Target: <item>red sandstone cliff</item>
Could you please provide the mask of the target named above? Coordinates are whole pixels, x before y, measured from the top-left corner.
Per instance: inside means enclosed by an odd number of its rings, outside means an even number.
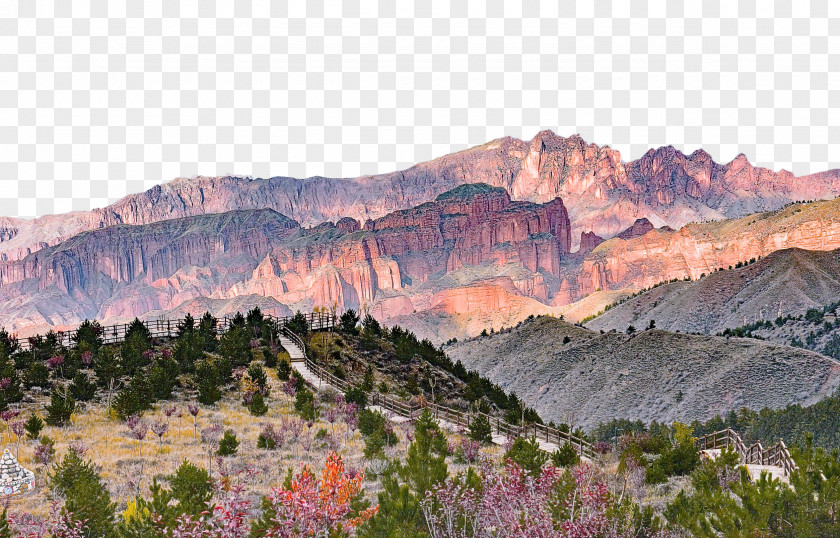
[[[660,229],[626,240],[614,238],[602,244],[585,258],[580,267],[570,267],[563,275],[569,282],[569,299],[574,300],[599,289],[643,288],[667,280],[688,278],[694,280],[720,269],[726,269],[738,263],[765,256],[774,251],[795,247],[810,250],[832,250],[840,247],[840,199],[805,204],[795,204],[777,212],[758,214],[735,220],[688,225],[677,231]]]
[[[243,305],[251,298],[270,297],[278,302],[273,308],[310,309],[315,305],[354,309],[366,304],[383,319],[437,306],[444,290],[470,288],[459,297],[482,296],[482,280],[504,285],[505,296],[525,296],[546,302],[549,297],[549,281],[559,275],[561,257],[570,250],[570,221],[561,200],[540,204],[512,201],[504,189],[481,184],[460,186],[423,205],[368,221],[363,230],[358,221],[347,218],[306,229],[273,210],[238,211],[168,220],[146,225],[119,225],[82,233],[19,260],[0,260],[0,323],[14,330],[28,326],[67,325],[89,318],[124,318],[151,313],[193,309],[204,300],[216,301],[214,308],[225,310],[225,301]],[[492,308],[493,304],[468,299],[468,303]]]

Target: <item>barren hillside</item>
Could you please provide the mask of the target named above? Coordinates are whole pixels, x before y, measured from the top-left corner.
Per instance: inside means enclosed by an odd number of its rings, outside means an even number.
[[[507,390],[513,390],[547,420],[564,421],[588,428],[615,417],[645,420],[704,420],[732,409],[769,407],[776,408],[795,403],[811,403],[833,392],[840,384],[840,363],[816,353],[751,339],[688,335],[657,330],[643,331],[632,336],[617,332],[599,333],[549,317],[542,317],[526,322],[512,330],[447,346],[445,350],[453,361],[460,360],[467,368],[476,370]]]
[[[630,324],[639,328],[654,320],[658,328],[675,331],[711,334],[763,320],[773,320],[779,316],[804,314],[809,308],[821,307],[840,298],[840,250],[824,252],[795,249],[787,249],[772,253],[758,261],[741,268],[716,272],[699,280],[674,282],[657,287],[610,309],[587,324],[590,329],[624,331]]]

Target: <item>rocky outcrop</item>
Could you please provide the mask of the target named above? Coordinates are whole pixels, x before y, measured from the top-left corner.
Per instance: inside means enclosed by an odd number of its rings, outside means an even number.
[[[559,275],[561,258],[568,252],[570,241],[569,218],[560,199],[543,204],[512,201],[504,189],[480,184],[464,185],[440,195],[435,201],[366,222],[363,229],[355,219],[345,218],[308,228],[272,210],[245,210],[168,220],[146,225],[118,225],[83,233],[17,260],[0,260],[0,323],[15,331],[28,326],[68,325],[86,318],[129,318],[156,312],[168,312],[213,300],[214,311],[226,311],[223,301],[243,306],[243,298],[271,297],[290,311],[321,306],[343,309],[367,307],[384,318],[440,306],[444,290],[481,287],[480,281],[492,280],[506,295],[548,301],[549,283]]]
[[[583,255],[587,254],[596,248],[600,244],[604,242],[604,239],[592,232],[582,232],[581,234],[579,246],[578,255]]]
[[[637,220],[628,228],[616,235],[617,238],[627,240],[642,236],[654,229],[653,224],[646,218],[637,219]]]
[[[175,180],[142,193],[131,195],[105,208],[28,220],[7,218],[0,221],[0,259],[16,260],[82,232],[119,224],[147,224],[169,219],[241,209],[272,209],[308,226],[350,217],[358,223],[381,218],[394,211],[418,206],[461,184],[484,183],[506,189],[514,200],[544,204],[560,197],[565,203],[576,243],[581,231],[591,231],[602,237],[612,237],[640,218],[646,218],[655,226],[680,227],[687,223],[743,216],[754,212],[776,209],[792,201],[832,198],[840,194],[840,172],[835,170],[798,178],[786,171],[775,172],[752,166],[742,154],[728,164],[717,164],[701,149],[688,156],[670,146],[652,150],[636,161],[624,163],[618,151],[586,142],[579,136],[562,137],[545,130],[529,141],[506,137],[397,172],[351,179],[273,177],[265,180],[246,177],[201,177]],[[349,219],[338,224],[339,229],[348,231],[358,224]]]
[[[570,296],[575,299],[599,289],[645,288],[664,281],[689,279],[696,280],[719,269],[731,268],[741,262],[758,259],[778,250],[795,247],[810,250],[832,250],[840,247],[840,199],[806,204],[796,204],[776,212],[759,214],[735,220],[687,225],[678,231],[653,230],[642,236],[627,240],[613,238],[585,257],[580,267],[571,268],[563,275],[570,283]]]

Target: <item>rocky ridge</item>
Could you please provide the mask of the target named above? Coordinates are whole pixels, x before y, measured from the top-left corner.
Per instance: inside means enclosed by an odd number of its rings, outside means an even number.
[[[570,216],[574,247],[583,230],[608,239],[633,224],[637,219],[646,218],[655,226],[678,228],[690,222],[739,217],[755,212],[773,210],[793,201],[832,198],[840,194],[840,171],[834,170],[802,177],[752,166],[743,154],[726,164],[717,164],[702,149],[686,155],[671,146],[651,150],[637,161],[623,162],[618,150],[585,142],[579,135],[563,137],[544,130],[528,141],[505,137],[396,172],[350,179],[314,177],[305,179],[274,177],[265,180],[234,176],[182,178],[127,197],[107,207],[90,211],[47,216],[32,220],[4,218],[0,221],[0,258],[16,260],[82,232],[118,224],[148,224],[162,220],[242,209],[272,209],[308,226],[349,217],[362,222],[433,200],[438,195],[462,184],[483,183],[507,189],[513,200],[545,203],[561,197]]]

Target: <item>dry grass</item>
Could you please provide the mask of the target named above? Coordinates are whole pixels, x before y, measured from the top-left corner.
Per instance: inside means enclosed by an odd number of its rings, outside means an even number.
[[[280,392],[280,383],[273,371],[268,369],[272,395],[267,401],[269,412],[263,417],[253,417],[243,405],[238,391],[226,392],[222,401],[215,407],[202,406],[197,420],[198,437],[194,437],[193,419],[187,411],[187,400],[161,402],[143,416],[147,421],[168,420],[162,410],[175,404],[183,416],[179,419],[176,412],[169,420],[170,428],[159,443],[157,436],[150,431],[143,442],[131,438],[126,425],[108,414],[102,403],[78,404],[70,425],[60,428],[46,426],[42,433],[55,441],[56,461],[61,461],[72,442],[81,441],[89,447],[85,457],[95,463],[120,511],[124,510],[127,502],[139,494],[147,496],[153,478],[160,480],[174,472],[184,459],[205,468],[209,465],[208,446],[200,441],[200,430],[212,424],[222,424],[225,430],[232,429],[240,442],[237,454],[224,459],[224,464],[233,469],[252,468],[259,471],[247,485],[255,505],[259,505],[260,496],[281,485],[289,467],[298,470],[301,464],[307,464],[319,471],[330,448],[323,442],[315,441],[307,452],[300,442],[287,442],[282,449],[268,451],[255,448],[264,423],[276,424],[280,419],[294,415],[293,399]],[[19,462],[36,473],[36,491],[10,500],[10,512],[46,515],[49,511],[48,470],[35,459],[36,441],[23,439],[19,446]],[[364,441],[358,431],[350,432],[343,422],[329,423],[320,419],[304,430],[304,435],[314,435],[322,428],[335,435],[341,444],[337,451],[349,468],[364,469],[370,465],[363,455]],[[388,449],[388,457],[404,457],[408,447],[405,431],[411,425],[402,425],[395,428],[400,439],[397,445]],[[36,403],[25,404],[21,408],[24,419],[32,413],[43,415],[43,405],[48,402],[43,398]],[[2,432],[2,444],[14,453],[18,446],[15,437],[10,444],[5,428]],[[367,480],[365,492],[374,499],[379,486],[375,480]],[[503,450],[499,447],[487,447],[481,452],[498,460]],[[213,474],[218,474],[218,463],[214,454],[212,466]],[[320,393],[322,402],[330,399],[328,389]],[[450,441],[459,441],[460,435],[451,431]],[[452,464],[452,471],[457,472],[467,466]]]

